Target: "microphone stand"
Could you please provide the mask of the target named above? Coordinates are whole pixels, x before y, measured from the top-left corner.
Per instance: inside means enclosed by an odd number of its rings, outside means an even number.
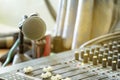
[[[31,59],[28,55],[24,54],[24,36],[22,32],[22,26],[20,26],[19,29],[20,29],[19,33],[19,37],[18,37],[20,42],[19,43],[19,49],[18,53],[14,56],[13,63],[11,64],[14,64],[26,61]]]

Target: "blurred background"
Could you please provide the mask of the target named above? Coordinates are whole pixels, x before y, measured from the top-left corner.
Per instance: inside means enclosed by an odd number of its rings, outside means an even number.
[[[0,33],[8,33],[8,31],[10,32],[18,30],[18,24],[21,20],[24,15],[29,15],[33,13],[38,13],[40,17],[44,20],[47,26],[47,30],[52,31],[55,25],[55,22],[51,16],[45,2],[45,0],[0,0],[0,28],[3,30],[0,30]],[[59,4],[59,0],[49,0],[55,11],[56,12],[57,12]]]

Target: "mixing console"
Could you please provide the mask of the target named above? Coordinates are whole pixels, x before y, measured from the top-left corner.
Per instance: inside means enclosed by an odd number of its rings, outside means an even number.
[[[0,69],[0,80],[120,80],[120,41],[118,37],[113,39],[112,38],[108,39],[108,38],[101,41],[100,43],[98,40],[98,43],[90,45],[89,46],[85,45],[78,49],[64,52],[62,53],[51,56],[33,60],[27,62],[21,63],[3,68]]]

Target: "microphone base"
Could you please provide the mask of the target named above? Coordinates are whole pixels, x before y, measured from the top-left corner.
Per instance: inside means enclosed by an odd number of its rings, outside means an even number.
[[[14,65],[15,64],[23,62],[30,60],[32,59],[27,55],[25,54],[21,54],[17,53],[14,57],[12,65],[13,64]]]

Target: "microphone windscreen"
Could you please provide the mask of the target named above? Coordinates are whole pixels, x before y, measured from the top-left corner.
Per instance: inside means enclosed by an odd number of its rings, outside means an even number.
[[[41,39],[44,35],[46,31],[46,24],[45,23],[40,17],[36,16],[32,16],[28,18],[23,22],[22,32],[23,31],[24,36],[32,40],[37,40]]]

